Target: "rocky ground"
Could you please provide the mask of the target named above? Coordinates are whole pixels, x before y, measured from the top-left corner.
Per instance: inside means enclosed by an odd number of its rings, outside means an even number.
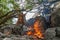
[[[49,28],[45,31],[44,35],[45,33],[45,39],[43,40],[60,40],[60,27],[55,27],[53,28]],[[36,40],[38,39],[34,39],[32,36],[24,35],[20,36],[22,35],[15,35],[11,34],[7,36],[7,35],[1,32],[0,33],[0,40]],[[41,40],[43,39],[39,39],[37,40]],[[3,27],[2,29],[4,29]],[[11,25],[11,27],[12,27],[12,26]],[[11,30],[11,29],[10,28],[10,30]]]
[[[56,27],[58,28],[48,28],[45,32],[45,39],[43,40],[60,40],[60,35],[59,37],[60,33],[60,27]],[[19,35],[11,35],[7,36],[4,34],[0,32],[0,40],[37,40],[35,39],[34,39],[30,36],[25,35],[21,36]],[[41,40],[40,38],[39,40]]]

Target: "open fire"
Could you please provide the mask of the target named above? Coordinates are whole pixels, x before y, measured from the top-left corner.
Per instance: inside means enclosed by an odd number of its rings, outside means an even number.
[[[44,33],[43,35],[44,30],[43,25],[43,21],[37,16],[35,19],[34,24],[28,28],[29,32],[28,30],[27,35],[32,36],[34,37],[32,38],[39,38],[43,39],[44,37]],[[17,24],[19,25],[19,23],[24,24],[23,20],[24,21],[23,19],[23,14],[20,14],[19,17]],[[22,17],[22,18],[20,17],[21,15]]]
[[[34,25],[33,23],[33,27],[30,27],[28,33],[27,31],[27,35],[30,35],[28,36],[32,35],[34,39],[35,38],[39,38],[43,39],[44,38],[43,29],[44,31],[43,26],[43,21],[40,21],[40,18],[37,17],[35,20]],[[31,31],[33,28],[34,31],[33,32]]]

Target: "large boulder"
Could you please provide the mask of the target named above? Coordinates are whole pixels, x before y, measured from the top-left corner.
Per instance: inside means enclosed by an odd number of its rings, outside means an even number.
[[[52,13],[51,18],[51,26],[55,27],[59,27],[60,25],[60,8],[58,9],[54,12]]]
[[[60,27],[56,27],[54,28],[48,28],[45,33],[45,39],[48,40],[60,40]]]
[[[56,34],[55,29],[57,28],[48,28],[45,33],[45,38],[46,40],[50,40],[54,38]]]

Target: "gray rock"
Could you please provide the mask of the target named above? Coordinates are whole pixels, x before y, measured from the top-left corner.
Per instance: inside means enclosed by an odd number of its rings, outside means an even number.
[[[0,37],[5,37],[6,35],[1,32],[0,33]]]
[[[23,27],[23,31],[27,31],[27,29],[28,27],[24,25]]]
[[[2,40],[13,40],[10,38],[5,38]]]
[[[60,38],[56,37],[54,37],[53,40],[60,40]]]
[[[19,37],[15,36],[9,38],[5,38],[2,40],[30,40],[28,36],[26,35],[22,36],[17,36]]]
[[[60,27],[57,27],[56,30],[56,35],[59,35],[60,37]]]
[[[53,28],[48,28],[45,33],[45,39],[48,40],[60,40],[60,38],[59,38],[60,34],[60,27],[57,27]],[[58,35],[57,37],[56,35],[57,35]]]
[[[45,39],[48,40],[52,40],[55,36],[56,34],[55,29],[57,28],[48,28],[45,33]]]
[[[25,35],[21,37],[20,40],[30,40],[29,37],[30,36]]]

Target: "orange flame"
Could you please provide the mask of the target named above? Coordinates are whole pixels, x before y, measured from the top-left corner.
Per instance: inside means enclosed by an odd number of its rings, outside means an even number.
[[[34,23],[34,30],[35,30],[34,35],[37,36],[38,38],[43,38],[43,34],[41,29],[41,27],[40,27],[41,26],[38,20]],[[40,26],[39,25],[40,25]]]
[[[29,31],[27,33],[28,35],[32,35],[32,30],[31,32],[32,28],[30,27],[28,29]]]
[[[32,36],[32,32],[30,30],[27,34],[30,36],[31,34]]]
[[[28,30],[27,35],[33,35],[36,39],[36,37],[41,38],[43,38],[43,34],[41,28],[42,30],[42,25],[39,20],[36,20],[33,26],[34,32],[29,31]],[[30,27],[30,29],[31,29],[31,28]]]

